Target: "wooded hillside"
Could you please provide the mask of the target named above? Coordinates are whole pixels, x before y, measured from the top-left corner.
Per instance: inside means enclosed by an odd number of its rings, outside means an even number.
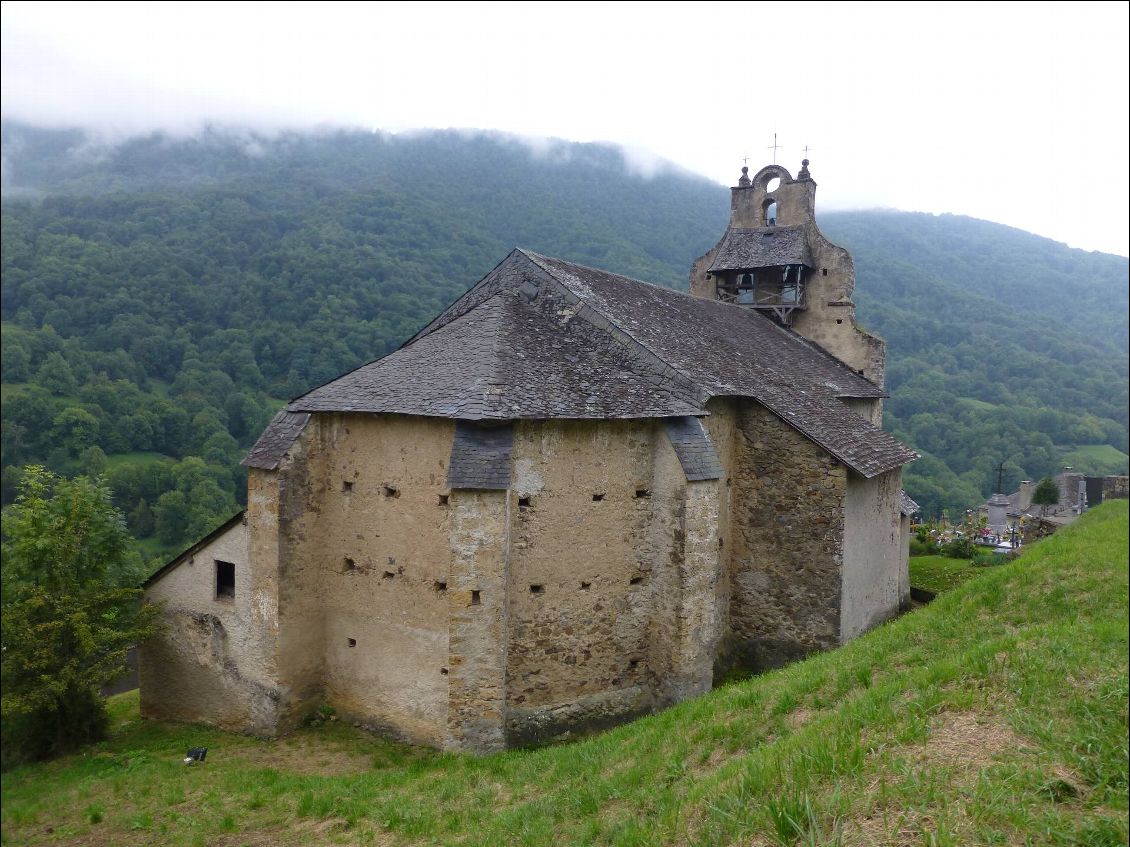
[[[9,501],[16,468],[39,461],[62,473],[104,473],[150,555],[159,556],[194,539],[237,508],[244,492],[238,459],[282,401],[363,362],[387,354],[517,246],[683,289],[691,261],[721,237],[729,211],[726,188],[672,169],[647,178],[632,171],[614,147],[551,142],[535,147],[502,136],[434,133],[395,137],[355,132],[261,138],[213,133],[185,141],[151,137],[109,147],[73,133],[4,125],[3,271],[3,497]],[[1006,460],[1011,484],[1056,471],[1064,462],[1091,472],[1125,471],[1127,447],[1127,259],[1080,251],[1017,230],[968,218],[887,212],[854,212],[819,215],[825,234],[855,254],[860,319],[889,342],[887,426],[924,454],[907,475],[906,488],[932,516],[943,507],[964,510],[988,493],[994,465]]]

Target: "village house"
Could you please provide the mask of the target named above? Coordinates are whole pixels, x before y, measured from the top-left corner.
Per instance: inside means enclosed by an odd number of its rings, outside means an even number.
[[[897,614],[908,602],[909,501],[901,491],[901,470],[916,454],[880,430],[885,345],[854,322],[852,257],[823,238],[814,219],[815,187],[806,161],[796,178],[774,164],[732,188],[732,220],[718,245],[692,265],[690,295],[518,249],[399,349],[309,392],[281,410],[248,454],[248,509],[160,570],[146,584],[147,599],[164,602],[165,630],[140,650],[141,705],[145,716],[198,721],[269,736],[292,727],[324,702],[345,718],[410,741],[452,749],[488,751],[621,721],[707,691],[731,667],[765,669],[845,642]]]

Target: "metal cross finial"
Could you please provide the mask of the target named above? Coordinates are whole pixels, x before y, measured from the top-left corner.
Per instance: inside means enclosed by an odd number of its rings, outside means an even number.
[[[1003,494],[1003,475],[1005,467],[1005,463],[1002,461],[998,467],[996,468],[998,477],[997,486],[997,493]]]
[[[808,155],[811,149],[810,147],[806,145],[803,149],[803,152],[804,158],[808,158]]]
[[[775,166],[776,162],[777,150],[782,148],[777,142],[778,135],[774,131],[773,144],[770,148],[773,152],[773,163]]]
[[[742,160],[744,165],[748,165],[749,158],[748,154],[747,154],[743,156]]]

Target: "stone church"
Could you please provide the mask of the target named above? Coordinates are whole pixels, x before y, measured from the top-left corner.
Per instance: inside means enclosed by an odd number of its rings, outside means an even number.
[[[774,164],[732,188],[732,221],[717,246],[692,264],[689,295],[518,249],[399,349],[299,397],[276,416],[249,453],[248,508],[163,568],[146,583],[148,600],[163,601],[166,630],[141,649],[142,713],[268,735],[291,728],[324,702],[345,718],[413,742],[484,752],[618,722],[708,691],[718,676],[735,667],[762,669],[841,644],[898,613],[908,599],[906,498],[901,489],[901,467],[917,456],[880,429],[885,344],[854,323],[852,257],[823,238],[814,219],[815,187],[806,161],[796,178]]]

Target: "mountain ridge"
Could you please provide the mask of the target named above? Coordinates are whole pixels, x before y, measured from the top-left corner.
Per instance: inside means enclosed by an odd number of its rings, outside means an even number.
[[[524,141],[448,132],[402,137],[342,132],[326,136],[297,135],[250,153],[228,140],[131,139],[96,161],[60,166],[79,136],[5,126],[5,185],[44,188],[36,200],[4,195],[3,298],[5,382],[16,402],[5,439],[6,493],[14,467],[52,454],[41,431],[69,438],[54,419],[73,406],[96,419],[98,433],[52,461],[56,470],[82,470],[84,453],[96,447],[109,457],[154,450],[153,423],[119,421],[97,375],[134,385],[146,413],[169,403],[187,414],[183,437],[167,437],[156,450],[182,462],[211,449],[209,468],[233,509],[241,495],[239,475],[227,469],[277,402],[396,347],[518,246],[685,291],[691,260],[717,243],[728,221],[727,189],[692,174],[668,172],[648,179],[632,173],[623,152],[610,146],[561,142],[539,155]],[[963,216],[889,211],[817,212],[822,231],[856,258],[859,320],[888,340],[888,429],[925,455],[906,475],[907,490],[929,511],[967,509],[988,492],[996,463],[1009,462],[1010,482],[1055,471],[1062,456],[1089,444],[1088,457],[1126,455],[1127,267],[1124,258],[1080,250],[1014,228]],[[54,353],[71,372],[75,390],[37,393],[60,367]],[[168,486],[122,500],[130,510],[171,492]],[[1120,470],[1096,458],[1094,470]]]

